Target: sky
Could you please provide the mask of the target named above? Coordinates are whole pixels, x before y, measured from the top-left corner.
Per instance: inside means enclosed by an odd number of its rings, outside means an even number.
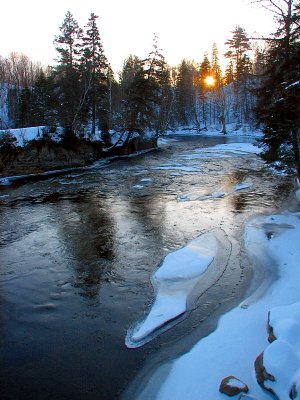
[[[249,36],[260,34],[265,35],[274,30],[272,16],[265,10],[247,0],[154,0],[148,1],[138,0],[15,0],[10,0],[1,5],[0,44],[0,55],[5,57],[12,51],[22,52],[34,61],[39,61],[46,65],[55,65],[56,52],[53,43],[54,37],[59,34],[59,29],[68,10],[72,13],[82,28],[86,24],[91,12],[99,16],[98,25],[105,53],[114,71],[121,70],[124,61],[131,53],[143,58],[150,52],[154,34],[159,36],[159,46],[162,50],[167,62],[171,65],[176,65],[184,58],[198,62],[201,61],[206,50],[210,56],[213,43],[216,43],[221,56],[225,51],[224,42],[231,37],[231,33],[237,24],[245,29]]]

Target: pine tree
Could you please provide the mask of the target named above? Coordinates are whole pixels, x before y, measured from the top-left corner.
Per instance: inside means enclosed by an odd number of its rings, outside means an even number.
[[[196,95],[195,83],[196,69],[194,65],[190,62],[184,59],[179,65],[178,68],[176,80],[175,103],[174,111],[175,113],[177,122],[181,125],[186,126],[193,122],[194,118],[194,103]]]
[[[144,98],[145,93],[144,88],[144,74],[142,60],[137,57],[138,56],[131,55],[124,63],[122,72],[120,78],[123,98],[122,123],[124,130],[128,132],[128,141],[133,132],[139,132],[145,128],[145,122],[143,116],[142,110],[144,106],[145,99]]]
[[[211,73],[215,80],[217,86],[220,85],[220,84],[222,80],[222,73],[219,58],[219,54],[218,49],[216,43],[214,43],[212,49],[211,68]]]
[[[124,96],[123,107],[123,118],[125,130],[128,132],[128,141],[135,131],[141,135],[147,130],[156,131],[157,136],[161,132],[166,122],[165,118],[166,114],[162,107],[164,103],[165,97],[169,82],[169,71],[163,56],[157,44],[157,38],[155,35],[153,44],[153,48],[146,59],[142,60],[135,56],[131,56],[125,61],[121,77],[121,85]]]
[[[207,96],[208,88],[206,84],[206,77],[211,76],[212,68],[211,64],[208,57],[207,53],[205,53],[202,61],[200,65],[199,76],[199,96],[201,104],[202,114],[202,125],[203,123],[205,130],[207,127],[207,115],[209,110],[207,110],[207,106],[208,100]],[[209,111],[209,115],[210,117],[210,113]]]
[[[65,16],[62,26],[60,28],[61,34],[55,37],[55,41],[56,49],[59,54],[58,65],[56,68],[56,77],[55,81],[56,85],[56,91],[59,101],[59,107],[57,110],[58,118],[60,123],[64,129],[65,136],[71,138],[76,133],[77,127],[77,121],[78,111],[80,104],[81,93],[79,69],[80,47],[82,35],[82,30],[69,10]]]
[[[214,116],[217,114],[218,119],[221,124],[222,128],[221,130],[223,134],[227,134],[226,127],[226,122],[225,118],[226,110],[226,99],[222,74],[221,67],[220,67],[218,51],[216,44],[213,44],[212,53],[211,70],[211,74],[213,77],[215,82],[214,84],[213,93],[215,102],[214,111]]]
[[[150,129],[152,126],[156,130],[157,134],[162,133],[168,122],[170,110],[170,72],[161,50],[158,45],[158,36],[154,34],[153,42],[153,46],[147,58],[143,62],[143,68],[147,84],[150,97],[151,97],[153,113],[153,123],[150,124]]]
[[[58,60],[60,66],[64,68],[74,69],[78,64],[79,60],[80,48],[80,40],[82,37],[83,32],[74,18],[71,12],[67,11],[65,18],[61,27],[60,28],[61,34],[55,37],[54,44],[55,42],[56,48],[60,56]]]
[[[232,33],[232,38],[227,40],[225,44],[229,46],[229,50],[225,53],[225,57],[229,59],[232,63],[232,70],[227,70],[227,79],[230,80],[230,72],[233,72],[233,84],[234,94],[233,113],[237,124],[249,123],[250,119],[250,108],[251,101],[249,100],[251,83],[250,76],[252,71],[252,67],[248,53],[251,48],[249,43],[249,39],[244,29],[237,25],[235,29]]]
[[[92,12],[86,26],[87,29],[82,41],[82,55],[81,60],[83,89],[81,102],[86,104],[91,114],[90,116],[92,121],[91,134],[93,138],[95,136],[96,124],[98,118],[100,121],[100,125],[104,134],[108,132],[109,128],[109,88],[110,68],[106,57],[105,56],[97,24],[97,16]]]
[[[31,96],[30,109],[31,114],[34,122],[33,126],[45,125],[55,127],[56,123],[56,109],[58,108],[57,99],[54,88],[54,75],[52,69],[47,71],[41,71],[36,80],[32,88]]]
[[[234,74],[234,79],[238,81],[247,71],[247,65],[249,58],[247,55],[247,53],[250,49],[249,39],[244,29],[237,25],[235,29],[232,33],[232,38],[227,40],[224,45],[228,45],[230,49],[225,53],[225,57],[229,59],[233,62]]]
[[[24,87],[21,91],[19,98],[18,107],[17,119],[16,122],[18,127],[29,127],[33,125],[32,116],[30,111],[31,96],[31,92],[29,88],[28,87]]]

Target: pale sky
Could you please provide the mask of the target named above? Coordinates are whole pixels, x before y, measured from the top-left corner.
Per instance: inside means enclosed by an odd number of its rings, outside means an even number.
[[[4,0],[1,5],[0,42],[0,55],[5,57],[12,51],[22,52],[34,61],[40,61],[44,64],[55,64],[56,53],[53,44],[54,36],[59,34],[59,29],[64,19],[66,12],[70,10],[81,27],[85,25],[92,11],[98,16],[98,26],[105,53],[115,72],[121,69],[124,61],[131,53],[144,58],[150,52],[154,33],[159,36],[159,46],[163,51],[167,62],[171,65],[176,65],[184,58],[201,63],[205,50],[210,55],[213,42],[217,44],[221,56],[225,52],[224,41],[231,37],[231,31],[238,25],[245,29],[249,36],[255,33],[268,35],[274,28],[271,15],[256,4],[251,4],[251,0],[153,0],[149,1],[141,0],[12,0]]]

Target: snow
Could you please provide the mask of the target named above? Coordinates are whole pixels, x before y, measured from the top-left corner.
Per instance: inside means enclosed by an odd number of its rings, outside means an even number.
[[[162,400],[166,399],[179,400],[186,398],[190,400],[198,399],[215,400],[228,398],[219,392],[220,381],[227,376],[234,376],[249,386],[249,396],[259,400],[265,400],[273,398],[259,386],[255,377],[254,362],[258,355],[265,350],[264,361],[268,372],[275,375],[276,382],[267,381],[265,385],[275,390],[281,400],[288,400],[292,383],[299,387],[300,381],[300,276],[299,262],[300,256],[300,213],[285,213],[285,214],[256,217],[247,224],[244,237],[245,245],[254,267],[259,266],[255,280],[261,283],[260,287],[253,289],[248,298],[221,318],[215,331],[198,342],[190,351],[169,364],[169,372],[163,383],[157,386],[158,379],[163,373],[164,365],[160,366],[149,379],[149,384],[144,387],[138,398],[143,399],[152,398]],[[266,326],[270,310],[270,322],[274,327],[275,341],[269,344]]]
[[[217,241],[212,234],[205,234],[190,242],[187,246],[171,253],[166,256],[162,264],[153,275],[151,280],[156,292],[156,298],[148,315],[142,322],[137,324],[136,327],[129,329],[126,338],[126,346],[132,348],[138,347],[151,340],[154,336],[150,336],[153,332],[167,323],[184,313],[187,309],[187,301],[189,296],[200,279],[202,275],[213,261],[217,251]]]
[[[244,383],[239,380],[235,378],[231,378],[227,380],[229,381],[228,382],[229,386],[237,387],[238,388],[243,389],[244,387]]]
[[[291,88],[291,87],[300,86],[300,80],[296,81],[284,88],[287,90]]]
[[[7,178],[0,178],[0,186],[6,186],[11,185],[11,181]]]
[[[264,353],[264,364],[270,374],[276,377],[280,375],[280,382],[267,382],[266,386],[274,391],[278,394],[280,399],[288,398],[289,390],[294,383],[300,383],[300,317],[300,301],[292,305],[273,308],[270,313],[269,320],[270,326],[272,326],[274,335],[277,339],[268,346]]]
[[[227,143],[225,144],[221,144],[210,147],[198,149],[188,154],[184,154],[184,158],[189,159],[207,158],[212,156],[215,157],[223,157],[221,158],[228,157],[239,156],[249,154],[259,154],[262,150],[258,147],[253,144],[249,143]]]
[[[205,137],[206,136],[223,136],[229,137],[242,136],[246,136],[256,138],[262,137],[262,133],[260,129],[256,129],[246,124],[242,125],[239,125],[235,123],[230,123],[226,124],[226,128],[227,134],[222,133],[222,130],[220,126],[210,126],[204,129],[200,130],[194,127],[185,127],[187,128],[182,127],[164,132],[164,136],[168,136],[170,135],[174,136],[178,135],[178,136],[182,135],[186,136],[187,135],[191,135],[195,136],[196,135]]]
[[[42,137],[43,129],[45,129],[45,126],[39,126],[37,127],[20,128],[16,129],[9,129],[9,132],[14,135],[14,136],[17,140],[17,145],[19,146],[23,146],[28,142],[34,139],[36,139],[41,135]],[[0,131],[0,135],[1,133],[6,131]]]

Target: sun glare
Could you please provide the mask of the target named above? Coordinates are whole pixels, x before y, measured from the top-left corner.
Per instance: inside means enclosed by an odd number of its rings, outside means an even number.
[[[215,84],[215,78],[212,76],[207,76],[205,79],[205,84],[208,86],[214,86]]]

